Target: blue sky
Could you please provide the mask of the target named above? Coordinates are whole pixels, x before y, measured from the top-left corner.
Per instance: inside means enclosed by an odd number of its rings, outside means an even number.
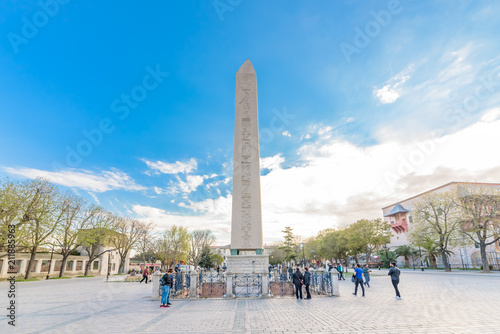
[[[283,227],[290,224],[297,234],[308,237],[325,228],[350,224],[358,219],[381,217],[381,207],[450,181],[500,182],[499,156],[491,149],[500,139],[500,46],[498,41],[500,4],[484,1],[342,1],[328,2],[223,0],[217,1],[121,1],[119,6],[114,3],[45,0],[20,2],[11,0],[0,3],[0,125],[0,176],[17,178],[43,176],[116,213],[155,221],[159,230],[177,223],[193,228],[212,228],[221,244],[229,242],[234,111],[235,73],[244,61],[250,58],[257,72],[262,170],[262,200],[265,243],[280,240]]]

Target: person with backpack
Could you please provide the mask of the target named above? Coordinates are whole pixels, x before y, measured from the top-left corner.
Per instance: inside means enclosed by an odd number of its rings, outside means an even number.
[[[399,283],[400,271],[398,267],[397,269],[396,262],[392,262],[391,261],[390,266],[391,267],[388,273],[391,277],[391,281],[395,290],[396,294],[396,298],[397,300],[401,300],[400,291],[399,293],[398,285]]]
[[[142,274],[143,276],[142,280],[139,282],[142,283],[142,281],[146,280],[145,284],[149,283],[148,282],[148,277],[149,273],[147,268],[145,268]]]
[[[301,301],[303,298],[302,290],[302,286],[304,278],[303,274],[300,271],[300,269],[301,268],[297,267],[295,272],[292,276],[293,284],[295,285],[295,289],[297,301],[299,298],[299,293]]]
[[[160,307],[163,308],[170,307],[171,303],[169,303],[169,300],[170,292],[173,286],[173,269],[168,269],[167,273],[160,279],[160,284],[162,287],[162,294],[161,303]]]

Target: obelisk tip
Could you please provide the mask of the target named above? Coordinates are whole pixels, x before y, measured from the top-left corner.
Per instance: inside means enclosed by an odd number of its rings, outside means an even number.
[[[250,74],[255,74],[255,71],[253,66],[250,60],[251,59],[247,59],[239,69],[237,72],[237,73]]]

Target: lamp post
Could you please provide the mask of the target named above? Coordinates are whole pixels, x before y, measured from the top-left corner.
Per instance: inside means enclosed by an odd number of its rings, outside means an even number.
[[[423,261],[422,260],[421,248],[419,245],[419,250],[421,266],[421,270],[424,271]]]
[[[53,259],[54,246],[52,246],[51,257],[49,261],[49,265],[48,272],[46,278],[46,280],[48,280],[50,275],[51,264]]]
[[[110,254],[111,250],[106,251],[108,252],[108,265],[107,276],[106,280],[109,280],[110,273],[111,267],[111,256]]]
[[[302,265],[304,268],[305,260],[304,245],[303,243],[300,243],[300,249],[301,247],[303,254]]]

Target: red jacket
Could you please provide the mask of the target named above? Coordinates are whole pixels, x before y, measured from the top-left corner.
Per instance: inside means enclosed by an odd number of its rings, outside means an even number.
[[[147,276],[149,273],[147,269],[146,268],[143,272],[143,276]]]

